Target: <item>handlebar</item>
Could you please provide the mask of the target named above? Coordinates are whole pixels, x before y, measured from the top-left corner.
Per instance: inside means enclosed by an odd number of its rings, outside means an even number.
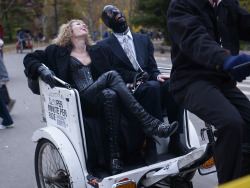
[[[241,68],[246,66],[250,66],[250,62],[246,62],[246,63],[239,65],[233,67],[233,69]]]
[[[67,83],[60,79],[55,76],[52,77],[58,82],[66,87],[67,89],[71,89],[71,85],[68,83]]]

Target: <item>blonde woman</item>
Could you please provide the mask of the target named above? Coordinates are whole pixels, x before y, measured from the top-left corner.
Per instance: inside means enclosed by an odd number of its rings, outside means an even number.
[[[35,80],[40,75],[42,79],[52,87],[55,87],[55,81],[52,74],[69,83],[78,90],[81,98],[81,102],[84,106],[83,111],[84,115],[90,113],[97,105],[101,107],[101,112],[104,118],[105,123],[107,127],[108,141],[108,160],[109,172],[113,175],[122,172],[122,162],[120,156],[118,143],[119,143],[118,131],[120,116],[120,110],[118,104],[118,99],[122,104],[143,126],[143,129],[146,135],[156,135],[162,137],[168,137],[175,131],[178,126],[176,122],[169,125],[164,123],[153,117],[144,110],[134,98],[117,72],[111,71],[109,63],[105,58],[104,54],[106,49],[96,45],[92,46],[88,37],[88,32],[86,24],[80,20],[72,20],[67,23],[62,25],[60,28],[58,36],[44,51],[40,50],[26,55],[24,62],[26,76]],[[50,70],[43,67],[40,63],[44,63]]]

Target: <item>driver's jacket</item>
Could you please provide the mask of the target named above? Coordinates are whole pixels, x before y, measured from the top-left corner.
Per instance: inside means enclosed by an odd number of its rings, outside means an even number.
[[[168,10],[168,24],[169,36],[171,44],[171,55],[173,66],[171,76],[170,91],[175,91],[183,89],[187,85],[197,80],[203,79],[211,81],[219,85],[229,81],[235,84],[235,80],[231,78],[229,74],[222,71],[222,66],[225,60],[232,55],[237,55],[239,52],[239,39],[244,40],[250,40],[250,14],[245,9],[240,8],[237,0],[221,0],[216,10],[208,0],[172,0]]]

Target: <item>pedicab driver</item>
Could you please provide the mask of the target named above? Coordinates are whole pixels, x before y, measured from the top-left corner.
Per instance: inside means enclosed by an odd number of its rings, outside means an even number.
[[[22,42],[24,49],[25,47],[26,43],[25,45],[26,34],[25,30],[22,28],[21,28],[18,33],[17,38],[20,42]]]
[[[218,136],[214,148],[214,156],[218,174],[219,185],[250,173],[250,104],[249,100],[236,86],[236,81],[241,82],[247,78],[250,74],[250,64],[234,70],[235,66],[244,64],[250,61],[250,57],[245,54],[239,54],[239,40],[243,40],[250,41],[250,14],[244,9],[240,7],[237,0],[201,0],[197,1],[191,0],[172,0],[168,12],[168,27],[171,46],[171,57],[173,66],[171,74],[170,89],[175,99],[179,104],[199,117],[206,122],[213,125],[218,131]]]

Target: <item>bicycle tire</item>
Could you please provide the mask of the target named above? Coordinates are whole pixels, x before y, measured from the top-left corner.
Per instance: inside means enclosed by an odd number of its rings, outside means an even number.
[[[71,188],[73,187],[70,181],[70,174],[60,153],[53,143],[46,139],[41,139],[38,143],[36,147],[35,156],[35,172],[37,184],[38,188]]]

